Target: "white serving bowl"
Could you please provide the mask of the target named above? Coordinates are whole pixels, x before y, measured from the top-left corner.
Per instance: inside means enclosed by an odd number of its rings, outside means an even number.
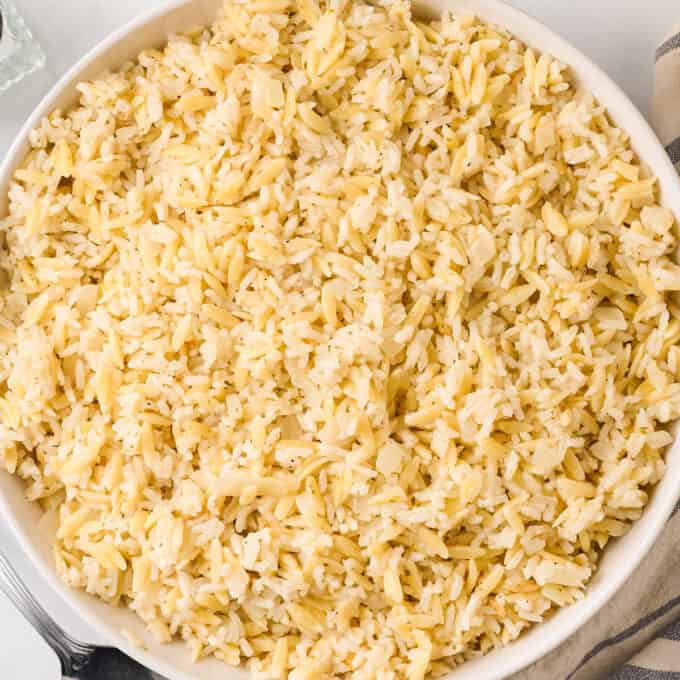
[[[680,477],[673,472],[680,467],[680,443],[677,438],[667,454],[668,473],[654,491],[642,517],[626,535],[609,546],[583,600],[557,613],[547,621],[536,626],[509,646],[458,667],[449,676],[450,680],[501,680],[524,668],[556,647],[595,614],[623,584],[650,549],[664,526],[680,494]],[[46,529],[41,529],[39,507],[25,500],[21,481],[3,472],[0,476],[0,511],[31,559],[53,588],[93,629],[93,640],[105,640],[171,680],[246,680],[247,673],[211,659],[192,664],[184,643],[158,644],[131,611],[113,607],[84,594],[68,589],[56,576],[51,553],[51,537]],[[416,3],[417,10],[424,16],[437,16],[446,9],[465,14],[476,14],[485,21],[501,25],[538,51],[549,52],[570,66],[578,82],[592,92],[607,109],[615,122],[630,134],[635,152],[653,168],[659,180],[662,203],[680,217],[680,181],[661,145],[646,121],[622,91],[597,67],[578,51],[537,21],[497,0],[422,0]],[[23,127],[0,169],[0,216],[7,214],[7,183],[28,149],[29,132],[53,109],[69,107],[77,101],[76,84],[106,69],[115,69],[145,48],[163,45],[169,33],[212,22],[222,0],[171,0],[160,7],[139,17],[111,35],[83,58],[55,85]],[[122,629],[135,634],[146,643],[146,652],[130,644]]]

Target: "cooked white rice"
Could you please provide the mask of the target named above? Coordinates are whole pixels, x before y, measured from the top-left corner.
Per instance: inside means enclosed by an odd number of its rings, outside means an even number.
[[[656,181],[590,94],[577,91],[563,65],[474,18],[444,15],[439,23],[417,23],[407,2],[250,0],[228,3],[214,26],[171,38],[165,49],[148,51],[119,71],[81,85],[79,106],[50,115],[31,136],[32,149],[12,183],[0,265],[7,275],[0,299],[0,450],[5,467],[25,480],[28,496],[59,516],[54,552],[58,571],[69,585],[134,610],[162,641],[183,637],[195,658],[211,654],[268,678],[421,678],[507,643],[556,609],[581,598],[604,546],[640,516],[650,489],[664,473],[665,424],[680,416],[680,311],[668,293],[680,289],[673,215],[657,205]]]

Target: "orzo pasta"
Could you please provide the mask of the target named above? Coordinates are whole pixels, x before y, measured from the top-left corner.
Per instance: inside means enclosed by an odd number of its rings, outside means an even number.
[[[680,310],[670,293],[680,288],[674,217],[657,203],[656,180],[592,96],[577,89],[562,63],[471,17],[444,15],[439,22],[418,23],[406,1],[229,0],[213,26],[177,36],[117,71],[81,85],[78,106],[51,114],[31,135],[32,148],[11,184],[0,265],[7,276],[0,297],[0,451],[5,467],[25,480],[27,493],[59,519],[53,555],[67,584],[134,610],[161,640],[184,638],[196,658],[211,654],[268,678],[422,678],[507,643],[554,610],[581,598],[605,545],[640,516],[650,489],[664,473],[665,424],[680,416]]]

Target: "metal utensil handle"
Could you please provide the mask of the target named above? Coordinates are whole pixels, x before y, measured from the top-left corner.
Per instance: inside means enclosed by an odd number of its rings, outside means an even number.
[[[54,621],[37,601],[4,555],[0,551],[0,588],[25,618],[31,624],[57,655],[60,661],[63,677],[73,677],[87,664],[94,647],[75,640]]]

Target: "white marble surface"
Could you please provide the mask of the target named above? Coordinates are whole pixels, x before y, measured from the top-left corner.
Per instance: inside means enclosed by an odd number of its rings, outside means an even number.
[[[648,115],[652,84],[652,61],[655,47],[676,22],[680,22],[680,1],[674,0],[516,0],[510,3],[535,16],[569,40],[601,66],[624,88],[643,112]],[[0,156],[4,153],[21,124],[49,87],[76,59],[103,37],[139,12],[158,4],[161,0],[65,0],[58,2],[43,0],[13,0],[46,50],[48,58],[48,68],[0,95]],[[0,679],[5,680],[56,680],[59,676],[58,662],[55,657],[4,598],[0,597]],[[0,544],[44,604],[71,632],[89,640],[87,627],[70,613],[54,594],[50,593],[35,570],[27,562],[5,527],[0,524]]]

